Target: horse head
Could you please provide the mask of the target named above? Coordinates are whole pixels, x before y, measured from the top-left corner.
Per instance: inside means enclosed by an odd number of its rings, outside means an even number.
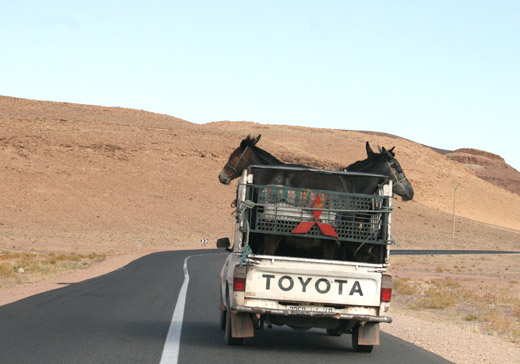
[[[403,201],[413,200],[414,192],[413,188],[405,175],[403,170],[395,156],[394,147],[388,150],[386,148],[378,146],[379,153],[375,153],[371,148],[368,141],[366,142],[367,160],[359,161],[346,168],[349,171],[366,172],[387,175],[392,180],[393,186],[392,192],[402,197]]]
[[[255,146],[260,139],[261,135],[256,137],[252,137],[249,135],[241,141],[240,145],[232,152],[219,175],[219,181],[223,184],[229,184],[234,179],[240,177],[245,169],[251,165],[260,165],[281,164],[281,162],[269,153]]]

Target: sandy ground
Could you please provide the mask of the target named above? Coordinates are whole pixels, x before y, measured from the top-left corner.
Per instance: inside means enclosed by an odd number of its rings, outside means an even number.
[[[88,269],[54,277],[47,281],[16,287],[0,288],[0,305],[15,301],[24,297],[109,272],[148,252],[177,249],[199,249],[201,239],[209,239],[212,246],[217,238],[231,235],[233,219],[230,204],[235,197],[235,183],[227,186],[220,184],[217,177],[231,153],[248,134],[263,135],[258,145],[285,162],[337,169],[366,158],[365,143],[395,148],[396,155],[415,191],[414,200],[409,202],[396,201],[392,219],[392,234],[402,249],[479,249],[520,250],[520,196],[481,179],[470,169],[423,145],[390,135],[355,131],[262,125],[250,122],[221,122],[198,125],[174,117],[137,110],[26,100],[0,96],[0,250],[38,252],[95,252],[109,254],[109,259]],[[421,315],[403,310],[395,314],[393,323],[383,329],[458,363],[517,363],[519,347],[499,336],[491,337],[445,321],[434,315]],[[517,280],[511,277],[520,265],[518,258],[508,258],[507,270],[496,270],[503,265],[495,259],[485,259],[469,264],[459,273],[459,264],[448,258],[444,261],[396,259],[391,269],[399,276],[424,279],[449,276],[470,285],[481,281],[490,287]],[[519,298],[518,284],[506,286],[512,297]],[[457,190],[455,229],[452,216],[455,186]],[[346,122],[345,129],[359,126]],[[395,308],[404,307],[397,298]],[[138,241],[143,249],[137,252]]]
[[[408,315],[392,313],[393,323],[382,326],[383,331],[407,341],[434,353],[446,359],[460,364],[473,363],[503,363],[514,364],[518,363],[520,356],[520,347],[505,342],[499,338],[469,331],[448,323],[441,323],[424,320]]]

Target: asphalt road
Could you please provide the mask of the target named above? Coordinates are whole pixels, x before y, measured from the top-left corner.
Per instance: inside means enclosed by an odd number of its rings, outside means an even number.
[[[449,363],[438,356],[390,335],[382,333],[380,346],[371,353],[355,353],[352,349],[350,335],[329,338],[323,329],[298,332],[284,326],[258,332],[254,339],[247,339],[241,347],[227,346],[219,326],[218,293],[219,272],[226,255],[220,252],[204,250],[155,253],[139,259],[112,273],[76,284],[63,283],[64,287],[0,307],[0,364],[75,363],[160,363],[175,306],[184,279],[183,266],[186,257],[191,256],[187,264],[189,279],[177,363],[300,363],[397,363]]]

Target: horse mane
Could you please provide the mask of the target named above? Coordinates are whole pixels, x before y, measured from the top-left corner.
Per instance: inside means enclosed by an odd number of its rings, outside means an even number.
[[[271,164],[285,164],[279,160],[271,154],[268,152],[260,148],[253,145],[251,147],[260,158],[264,159],[270,163]]]
[[[243,139],[240,145],[241,149],[243,150],[248,147],[249,147],[254,150],[257,155],[258,156],[262,159],[266,160],[270,164],[285,164],[279,160],[271,154],[268,152],[256,146],[257,141],[258,143],[259,137],[255,138],[250,135],[249,135],[244,139]]]
[[[376,158],[378,158],[383,154],[379,153],[374,153],[373,155],[369,157],[364,160],[362,160],[355,162],[348,166],[344,168],[343,169],[343,170],[348,171],[362,171],[362,170],[371,166]]]

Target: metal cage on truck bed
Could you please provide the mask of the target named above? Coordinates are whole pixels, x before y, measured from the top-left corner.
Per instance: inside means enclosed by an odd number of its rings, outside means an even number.
[[[388,244],[390,240],[389,222],[392,208],[391,200],[391,192],[383,193],[382,185],[389,181],[385,176],[298,168],[283,168],[283,178],[266,178],[269,172],[269,167],[254,167],[249,169],[253,176],[253,183],[245,185],[245,199],[255,203],[248,215],[249,231],[255,233],[294,236],[373,244]],[[375,194],[364,194],[340,191],[349,188],[351,178],[378,178]],[[330,187],[337,190],[294,187],[276,183],[287,182],[297,184],[299,174],[304,173],[308,177],[310,172],[316,174],[320,183],[315,185]],[[264,182],[275,182],[267,184],[256,184],[257,181]]]
[[[281,186],[249,185],[250,193],[256,198],[255,209],[251,215],[250,232],[270,234],[325,238],[346,241],[386,244],[388,239],[386,222],[391,210],[388,206],[388,196],[359,194],[311,190]]]

